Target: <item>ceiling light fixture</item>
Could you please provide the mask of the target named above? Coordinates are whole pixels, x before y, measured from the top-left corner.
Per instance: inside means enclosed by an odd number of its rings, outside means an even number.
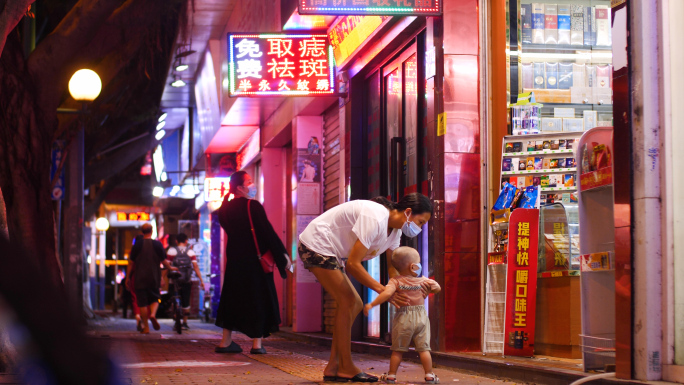
[[[166,121],[160,121],[156,127],[157,132],[158,131],[162,129],[166,125]]]
[[[180,186],[176,185],[174,185],[170,193],[170,195],[175,197],[181,189]]]
[[[168,114],[169,113],[165,112],[163,113],[162,113],[158,119],[158,122],[161,122],[165,120],[168,115]]]
[[[175,79],[171,84],[171,86],[178,88],[183,87],[187,84],[181,79]]]
[[[175,67],[176,71],[181,72],[185,71],[190,67],[186,64],[180,64]]]
[[[160,140],[165,136],[166,131],[162,130],[161,130],[156,133],[155,138],[158,142]]]

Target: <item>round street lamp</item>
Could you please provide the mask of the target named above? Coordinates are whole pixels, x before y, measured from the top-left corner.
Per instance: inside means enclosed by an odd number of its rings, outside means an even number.
[[[95,100],[100,93],[102,88],[102,84],[100,78],[94,71],[87,69],[82,69],[75,72],[69,82],[68,88],[72,98],[78,101],[89,102]]]
[[[97,230],[103,232],[108,230],[109,228],[109,223],[107,219],[103,217],[101,217],[97,219],[95,225]]]

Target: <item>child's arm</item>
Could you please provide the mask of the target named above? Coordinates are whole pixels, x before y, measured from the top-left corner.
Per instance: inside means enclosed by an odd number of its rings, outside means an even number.
[[[364,306],[364,315],[368,316],[369,312],[372,308],[381,304],[389,300],[396,291],[396,286],[388,284],[383,292],[378,295],[374,301]]]
[[[435,281],[431,279],[429,281],[431,288],[430,293],[433,294],[439,293],[441,290],[441,288],[439,284]]]

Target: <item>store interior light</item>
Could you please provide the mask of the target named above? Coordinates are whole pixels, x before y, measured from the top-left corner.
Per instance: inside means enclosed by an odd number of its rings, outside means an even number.
[[[195,194],[195,189],[193,185],[183,185],[181,189],[181,192],[184,194],[182,195],[190,196]]]
[[[165,120],[168,115],[168,114],[169,113],[165,112],[163,113],[162,114],[158,119],[158,122],[161,122]]]
[[[158,186],[156,186],[153,188],[152,195],[156,197],[160,197],[163,195],[164,189],[165,188]]]
[[[155,138],[157,140],[161,140],[165,135],[166,131],[165,130],[161,130],[156,133]]]
[[[181,72],[185,71],[190,67],[186,64],[180,64],[175,67],[176,71]]]
[[[170,193],[170,195],[175,197],[181,189],[180,186],[176,185],[174,185]]]
[[[157,132],[158,131],[165,127],[166,123],[165,121],[161,121],[161,123],[160,121],[156,127]]]
[[[161,173],[160,180],[162,181],[166,181],[168,178],[167,174],[165,171]]]
[[[178,88],[183,87],[187,84],[181,79],[175,79],[171,84],[172,86]]]

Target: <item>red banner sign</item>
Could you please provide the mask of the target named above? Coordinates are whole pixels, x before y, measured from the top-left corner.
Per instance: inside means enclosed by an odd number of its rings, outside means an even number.
[[[228,42],[229,58],[230,96],[276,96],[288,95],[297,96],[334,94],[334,64],[332,49],[325,34],[314,35],[310,34],[237,34],[229,35]]]
[[[391,18],[388,16],[346,16],[338,18],[337,23],[332,26],[328,33],[336,63],[338,67],[342,66],[345,62],[366,40],[370,36],[380,27],[384,21]]]
[[[116,212],[116,215],[117,221],[149,221],[150,219],[150,214],[145,212],[136,212],[132,213],[124,212]]]
[[[612,184],[612,166],[608,166],[595,171],[591,171],[584,173],[580,176],[580,182],[581,190],[584,191]]]
[[[509,233],[506,298],[505,322],[504,331],[504,356],[532,356],[534,352],[534,342],[536,307],[536,291],[539,220],[539,209],[515,209],[511,215],[509,225]]]

